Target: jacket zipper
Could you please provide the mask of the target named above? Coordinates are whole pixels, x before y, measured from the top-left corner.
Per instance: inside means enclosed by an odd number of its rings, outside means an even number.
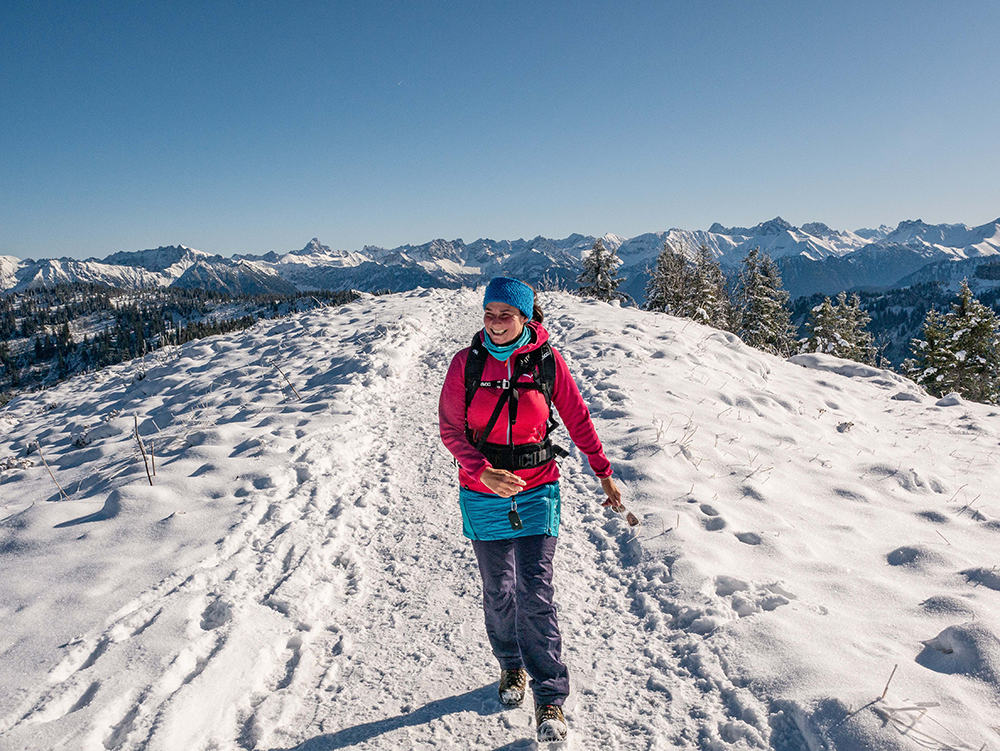
[[[507,433],[507,441],[508,445],[513,445],[512,430],[509,417],[510,409],[510,403],[508,403],[507,408],[508,408]],[[511,358],[507,359],[508,381],[512,378]],[[513,397],[513,390],[512,392],[512,399]]]

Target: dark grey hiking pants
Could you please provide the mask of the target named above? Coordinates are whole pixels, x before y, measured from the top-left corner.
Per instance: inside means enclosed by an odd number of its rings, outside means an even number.
[[[546,535],[534,535],[518,538],[492,541],[472,540],[483,582],[483,603],[487,635],[502,669],[525,668],[532,680],[530,684],[536,704],[551,704],[562,705],[569,692],[568,670],[561,660],[561,640],[553,597],[553,559],[557,538]]]

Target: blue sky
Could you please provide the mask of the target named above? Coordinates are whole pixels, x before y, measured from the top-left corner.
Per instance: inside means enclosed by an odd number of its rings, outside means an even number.
[[[1000,74],[1000,4],[993,2],[540,2],[149,2],[103,3],[5,0],[0,7],[0,253],[23,257],[88,256],[180,243],[223,255],[292,250],[314,237],[341,249],[458,238],[564,237],[571,233],[632,235],[675,227],[706,229],[712,222],[748,226],[779,215],[796,225],[815,220],[846,230],[909,219],[977,225],[1000,217],[1000,101],[995,93]]]

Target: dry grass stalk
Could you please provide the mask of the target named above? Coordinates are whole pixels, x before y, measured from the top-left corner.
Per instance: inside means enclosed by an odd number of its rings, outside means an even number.
[[[43,464],[47,470],[57,487],[63,500],[69,500],[69,498],[56,479],[51,469],[47,463],[42,452],[40,441],[36,441],[39,454]]]
[[[154,448],[154,444],[152,440],[150,443],[150,455],[152,466],[152,472],[153,476],[156,476],[155,457]]]
[[[150,473],[150,468],[146,452],[140,437],[138,430],[137,414],[134,417],[135,420],[134,435],[137,441],[144,463],[149,483],[152,487],[152,477]]]
[[[963,484],[956,490],[954,494],[947,502],[948,503],[954,501],[958,494],[966,487],[967,487],[967,484]]]
[[[287,383],[299,401],[301,401],[302,398],[288,377],[281,369],[277,364],[277,363],[272,360],[271,363],[278,371]]]
[[[884,690],[881,695],[880,699],[884,699],[888,691],[889,687],[897,669],[898,669],[898,664],[896,664],[893,669],[888,680]]]
[[[893,669],[885,688],[881,696],[875,699],[856,710],[848,714],[829,728],[828,732],[846,722],[861,712],[883,701],[888,690],[889,686],[899,664],[896,664]],[[874,711],[878,712],[878,708]]]

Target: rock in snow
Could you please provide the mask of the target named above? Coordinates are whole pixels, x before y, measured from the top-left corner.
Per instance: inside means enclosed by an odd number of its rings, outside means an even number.
[[[533,747],[530,708],[502,711],[494,690],[498,672],[483,630],[475,558],[461,534],[455,467],[437,438],[437,394],[452,356],[480,325],[481,291],[418,290],[317,310],[149,355],[142,365],[124,364],[16,399],[0,410],[0,686],[0,749],[225,749],[484,749]],[[630,507],[644,522],[636,532],[599,503],[598,485],[578,451],[563,461],[563,523],[556,563],[557,598],[573,692],[565,708],[577,747],[599,749],[815,749],[994,748],[999,741],[1000,501],[995,480],[1000,426],[995,409],[963,401],[947,411],[896,375],[819,355],[786,363],[691,321],[543,292],[546,324],[581,386]],[[151,486],[133,432],[136,420],[155,477]]]

